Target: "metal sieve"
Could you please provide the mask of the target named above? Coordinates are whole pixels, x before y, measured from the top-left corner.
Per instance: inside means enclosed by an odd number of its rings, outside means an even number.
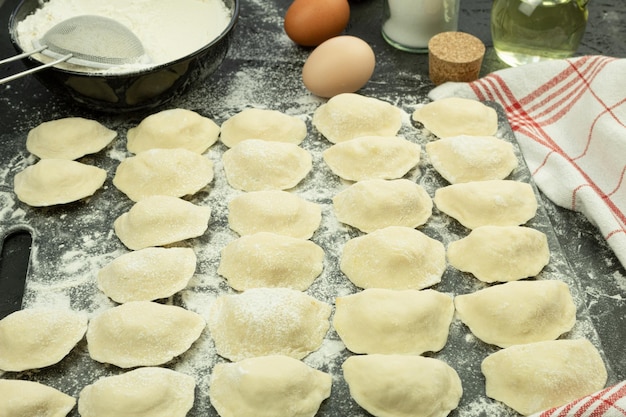
[[[95,15],[82,15],[65,20],[54,26],[40,39],[33,42],[34,50],[29,52],[11,57],[0,61],[0,65],[9,62],[40,53],[55,59],[54,61],[8,77],[0,80],[1,84],[62,62],[67,62],[93,68],[109,68],[115,66],[145,61],[146,59],[144,48],[141,42],[134,33],[125,26],[113,19]]]

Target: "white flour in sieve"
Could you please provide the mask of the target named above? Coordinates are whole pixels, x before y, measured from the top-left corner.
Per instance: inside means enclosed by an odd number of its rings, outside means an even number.
[[[127,72],[172,61],[185,56],[201,48],[220,35],[230,22],[232,14],[221,0],[106,0],[51,0],[17,24],[18,42],[26,52],[34,49],[32,41],[40,38],[51,28],[59,22],[78,15],[98,15],[114,19],[126,26],[140,39],[150,60],[150,64],[136,64],[111,68],[106,70],[89,68],[68,64],[62,64],[67,68],[79,71],[100,72]],[[45,61],[47,57],[38,55],[38,59]]]

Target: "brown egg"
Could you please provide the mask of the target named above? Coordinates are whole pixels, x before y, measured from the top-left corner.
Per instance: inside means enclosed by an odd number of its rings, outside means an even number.
[[[314,94],[321,97],[329,98],[341,93],[349,93],[356,92],[368,82],[374,72],[375,64],[375,56],[371,47],[364,41],[357,37],[345,35],[332,38],[324,42],[314,49],[304,64],[302,71],[302,77],[305,87]]]
[[[285,15],[284,24],[284,29],[289,38],[299,45],[306,46],[316,46],[327,40],[340,34],[346,27],[349,21],[350,13],[350,7],[347,0],[295,0],[289,7]]]

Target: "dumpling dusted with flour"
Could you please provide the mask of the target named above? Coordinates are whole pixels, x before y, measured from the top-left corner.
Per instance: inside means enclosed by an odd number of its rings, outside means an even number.
[[[518,165],[518,161],[514,153],[512,143],[492,136],[473,136],[461,135],[441,139],[428,143],[425,147],[433,166],[442,177],[452,184],[474,181],[495,180],[505,179]]]
[[[142,301],[134,301],[107,310],[99,314],[90,321],[87,336],[88,347],[90,356],[98,362],[113,364],[122,368],[128,368],[142,366],[152,366],[164,364],[188,350],[191,346],[200,336],[205,326],[205,321],[200,315],[177,306],[159,304],[154,302]]]
[[[341,257],[340,264],[341,271],[346,274],[350,281],[360,288],[382,288],[402,290],[409,289],[421,289],[429,287],[439,282],[446,268],[445,249],[443,244],[419,231],[408,227],[390,226],[350,240],[344,246]]]
[[[374,416],[383,417],[418,416],[444,417],[457,407],[463,392],[460,378],[454,369],[441,360],[414,355],[388,355],[375,354],[369,355],[350,356],[342,365],[345,380],[348,384],[351,396],[358,404]]]
[[[35,382],[23,380],[14,380],[0,379],[0,416],[13,417],[65,417],[74,407],[77,401],[73,397],[51,387]]]
[[[471,273],[480,280],[488,283],[513,281],[538,275],[549,262],[550,254],[547,237],[543,232],[532,228],[521,226],[481,226],[474,229],[466,236],[449,244],[447,252],[448,261],[454,267],[462,271]]]
[[[437,352],[445,346],[454,312],[454,306],[451,296],[432,290],[393,290],[372,288],[353,294],[337,298],[333,324],[340,337],[348,349],[355,353],[408,354],[421,354],[425,352]]]
[[[74,161],[62,159],[44,159],[16,174],[14,178],[14,190],[19,200],[31,206],[40,207],[70,203],[93,195],[98,189],[102,187],[106,179],[106,171],[100,168]]]
[[[571,330],[576,321],[576,308],[567,284],[556,280],[518,281],[493,286],[468,294],[456,296],[454,301],[459,318],[469,327],[473,334],[486,343],[494,344],[501,347],[554,339]]]
[[[194,194],[204,188],[212,181],[214,174],[212,161],[205,156],[182,148],[174,149],[153,149],[142,152],[133,157],[126,158],[118,165],[113,180],[113,184],[135,202],[153,195],[164,195],[176,197],[181,197]]]
[[[185,288],[195,272],[197,259],[193,249],[173,247],[171,248],[150,247],[126,253],[116,258],[98,272],[97,280],[98,288],[115,301],[119,303],[134,301],[150,301],[162,298],[166,298]]]
[[[481,369],[486,379],[486,393],[489,397],[502,402],[521,414],[526,415],[567,404],[569,402],[601,390],[607,382],[607,371],[599,352],[589,340],[585,339],[546,341],[516,345],[500,350],[486,357],[481,364]]]
[[[127,147],[129,152],[137,153],[151,149],[160,148],[168,149],[175,148],[184,148],[197,153],[203,153],[218,140],[220,128],[214,121],[195,112],[185,109],[176,108],[161,111],[144,118],[139,125],[127,131]]]
[[[333,97],[316,109],[313,116],[313,124],[322,135],[332,143],[337,143],[363,136],[396,136],[402,125],[402,111],[388,102],[354,93],[343,93]]]
[[[82,417],[111,417],[128,416],[131,410],[133,417],[185,417],[193,405],[194,401],[196,383],[194,378],[183,373],[164,368],[154,367],[146,367],[137,369],[118,375],[101,378],[92,384],[85,387],[80,393],[78,404],[78,411]]]
[[[523,182],[510,180],[491,180],[487,181],[475,181],[450,185],[436,190],[434,198],[434,202],[437,208],[455,219],[464,226],[471,229],[486,225],[501,226],[517,226],[525,223],[536,215],[538,205],[537,200],[531,185]]]
[[[438,100],[429,103],[416,109],[412,116],[413,120],[420,122],[431,132],[440,138],[462,135],[483,136],[495,135],[498,127],[498,116],[496,111],[492,108],[476,100],[456,97],[449,97]]]
[[[312,168],[312,157],[310,153],[302,148],[292,143],[274,142],[256,139],[249,139],[239,143],[224,153],[222,159],[227,180],[232,187],[243,191],[278,190],[286,190],[294,187],[303,180]]]
[[[88,320],[86,316],[73,311],[54,308],[29,308],[12,313],[0,321],[0,370],[15,372],[46,367],[60,362],[76,345],[83,337],[87,329]]]
[[[310,286],[317,276],[321,274],[323,267],[324,253],[323,249],[311,241],[267,232],[262,232],[254,234],[243,236],[227,245],[221,252],[221,258],[217,273],[227,278],[230,287],[240,291],[261,287],[284,287],[304,291]]]
[[[246,359],[235,363],[221,363],[216,365],[212,374],[209,393],[211,402],[221,417],[313,417],[317,412],[322,401],[330,396],[332,379],[330,375],[310,367],[297,359],[280,355],[272,355]]]
[[[288,236],[296,238],[309,239],[321,225],[321,208],[319,204],[304,199],[296,194],[279,190],[267,190],[245,193],[237,196],[229,202],[228,222],[231,229],[242,236],[262,232],[269,232]]]
[[[278,354],[300,359],[319,348],[330,326],[329,319],[331,306],[299,291],[285,288],[257,288],[245,291],[241,294],[225,295],[218,298],[211,307],[209,317],[209,329],[214,340],[218,354],[233,361],[237,361],[252,357]]]
[[[79,117],[68,117],[44,122],[29,131],[26,142],[27,150],[42,159],[58,159],[75,160],[85,155],[98,152],[107,146],[117,136],[117,132],[107,128],[97,121]]]
[[[137,250],[153,246],[161,246],[200,236],[207,230],[211,212],[209,207],[199,206],[176,197],[158,195],[145,198],[133,205],[130,210],[119,216],[114,222],[114,231],[124,245],[133,250]]]
[[[232,147],[245,140],[250,139],[259,139],[264,140],[290,143],[298,145],[303,141],[307,134],[307,129],[304,120],[296,116],[289,115],[276,110],[255,108],[247,108],[226,120],[221,126],[220,139],[225,146]]]
[[[386,180],[378,179],[360,181],[339,192],[332,200],[335,214],[340,222],[347,224],[367,233],[390,226],[417,227],[425,224],[432,214],[433,201],[423,187],[407,179]]]
[[[345,180],[356,181],[371,179],[396,179],[402,177],[419,163],[421,152],[420,146],[401,137],[365,136],[335,144],[323,152],[323,158],[334,173]]]

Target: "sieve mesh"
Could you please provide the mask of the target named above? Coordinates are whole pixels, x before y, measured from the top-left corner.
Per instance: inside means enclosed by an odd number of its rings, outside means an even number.
[[[90,15],[84,15],[68,19],[52,27],[40,40],[39,43],[48,47],[41,53],[57,58],[70,54],[73,56],[69,61],[94,66],[107,66],[131,63],[139,60],[145,54],[141,41],[127,27],[112,19],[100,16]]]

